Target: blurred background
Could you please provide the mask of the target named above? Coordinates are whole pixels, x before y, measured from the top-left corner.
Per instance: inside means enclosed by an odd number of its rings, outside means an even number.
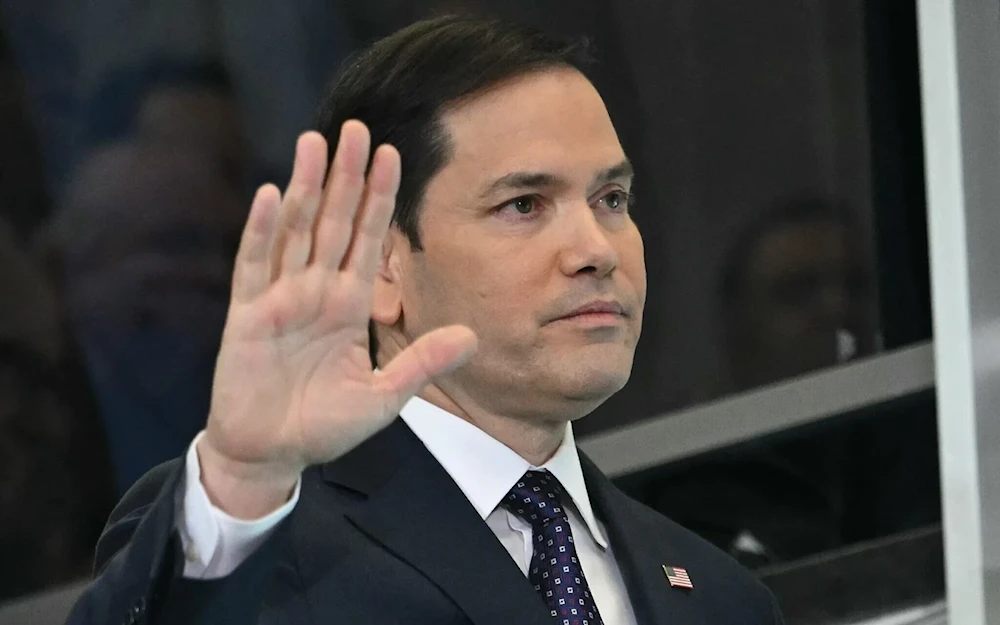
[[[450,12],[490,14],[592,39],[598,62],[592,74],[637,171],[635,216],[646,242],[649,294],[644,332],[630,385],[576,428],[584,447],[633,495],[707,538],[757,572],[777,593],[792,623],[825,623],[940,600],[944,590],[920,84],[915,3],[868,0],[673,0],[299,0],[273,3],[257,0],[7,0],[0,7],[0,437],[0,603],[85,579],[96,538],[113,503],[150,467],[181,454],[205,421],[214,359],[226,310],[231,262],[253,190],[262,182],[286,183],[296,136],[309,127],[324,87],[352,51],[419,18]],[[816,590],[840,583],[840,599],[817,599]]]

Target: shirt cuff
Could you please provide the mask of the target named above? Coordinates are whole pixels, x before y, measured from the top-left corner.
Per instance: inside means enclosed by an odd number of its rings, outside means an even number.
[[[185,460],[185,473],[179,495],[176,524],[181,540],[185,558],[183,577],[198,579],[214,579],[229,575],[253,553],[270,535],[277,525],[291,513],[299,499],[301,487],[301,476],[297,482],[289,501],[276,510],[259,519],[247,520],[234,518],[212,504],[202,483],[197,444],[204,434],[203,430],[195,438],[188,449]]]

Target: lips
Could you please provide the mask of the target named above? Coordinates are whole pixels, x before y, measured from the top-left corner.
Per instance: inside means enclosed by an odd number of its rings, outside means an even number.
[[[627,315],[625,309],[618,301],[593,301],[555,318],[556,320],[570,318],[577,316],[589,314],[614,314],[623,316]]]

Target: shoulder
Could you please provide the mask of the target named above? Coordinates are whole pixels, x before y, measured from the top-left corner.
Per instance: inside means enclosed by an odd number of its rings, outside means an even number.
[[[671,549],[682,555],[690,556],[693,561],[704,563],[704,568],[726,575],[749,581],[757,582],[748,570],[719,548],[655,510],[619,491],[621,497],[619,505],[640,524],[649,530],[650,535],[668,543]]]
[[[665,575],[662,566],[685,568],[697,590],[692,595],[710,622],[725,623],[735,622],[765,625],[780,625],[782,619],[773,595],[753,574],[724,552],[694,533],[621,491],[584,453],[580,457],[591,498],[595,499],[610,528],[617,533],[612,542],[617,555],[620,541],[624,557],[639,565],[644,575]],[[661,577],[656,584],[667,582]]]
[[[700,594],[720,603],[717,607],[728,609],[736,605],[747,614],[755,614],[760,618],[759,622],[780,624],[782,620],[775,598],[768,588],[748,570],[726,553],[704,539],[651,508],[615,489],[620,497],[616,497],[619,512],[630,516],[635,527],[645,535],[665,557],[664,565],[683,567],[688,571]]]

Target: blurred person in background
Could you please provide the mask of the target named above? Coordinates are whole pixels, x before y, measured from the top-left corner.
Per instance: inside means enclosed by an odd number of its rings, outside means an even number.
[[[114,500],[111,472],[103,430],[74,346],[67,335],[61,298],[36,258],[18,244],[11,227],[0,217],[0,292],[5,302],[0,307],[0,511],[0,601],[86,577],[91,568],[92,550]]]
[[[43,255],[32,243],[48,215],[50,204],[34,119],[26,100],[24,79],[14,65],[0,31],[0,515],[0,601],[85,577],[90,569],[91,552],[114,500],[111,471],[104,434],[76,347],[68,331],[62,294],[43,262]]]
[[[777,202],[740,235],[729,256],[724,270],[719,299],[733,391],[741,391],[783,380],[873,354],[876,344],[875,281],[862,227],[856,215],[849,208],[819,196],[804,196]]]
[[[871,354],[875,347],[874,278],[858,219],[848,208],[820,196],[801,196],[773,203],[737,238],[725,266],[718,294],[734,392],[753,389]],[[690,461],[648,488],[656,508],[699,533],[750,567],[792,560],[842,546],[849,538],[853,436],[845,429],[818,429],[806,437],[792,436],[786,441],[759,441]]]
[[[873,354],[879,347],[875,265],[863,225],[852,207],[816,193],[777,201],[736,243],[724,276],[720,297],[734,390],[745,390],[846,363]],[[807,436],[792,435],[788,441],[759,445],[751,460],[723,469],[746,488],[729,487],[740,513],[731,516],[753,519],[737,531],[757,536],[785,559],[807,555],[831,544],[835,537],[838,544],[870,539],[940,522],[937,436],[934,410],[918,404],[887,410],[887,415],[815,430]],[[787,525],[774,522],[768,506],[797,515],[797,521]]]
[[[245,200],[241,195],[243,146],[238,112],[223,72],[213,65],[180,66],[154,65],[110,80],[107,96],[93,106],[92,147],[77,168],[51,230],[51,241],[65,283],[72,327],[82,347],[86,365],[110,441],[119,495],[152,466],[181,453],[193,435],[204,426],[215,356],[227,308],[232,258],[246,213]]]

